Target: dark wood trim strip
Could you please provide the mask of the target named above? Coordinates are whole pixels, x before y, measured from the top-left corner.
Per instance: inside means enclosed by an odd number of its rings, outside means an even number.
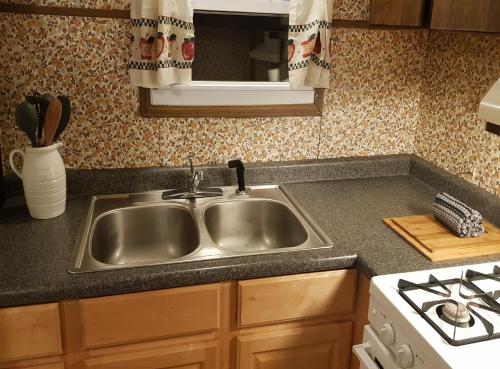
[[[368,21],[360,20],[338,20],[334,19],[332,23],[333,28],[339,28],[362,29],[379,29],[383,30],[414,29],[418,29],[425,28],[420,26],[408,26],[386,25],[378,25],[372,24]]]
[[[492,124],[494,123],[487,122],[486,125],[486,131],[500,136],[500,125]]]
[[[150,89],[146,88],[140,88],[139,94],[140,108],[140,117],[153,118],[181,117],[188,118],[202,117],[227,118],[248,118],[278,116],[321,116],[323,105],[324,89],[315,89],[315,98],[314,103],[310,104],[280,105],[264,105],[242,106],[181,106],[151,105]]]
[[[104,9],[84,8],[68,7],[46,6],[19,4],[0,4],[0,12],[3,13],[29,14],[44,15],[71,16],[83,17],[102,18],[130,19],[130,11],[126,9]]]
[[[7,13],[45,15],[72,16],[102,18],[107,18],[130,19],[130,11],[127,9],[99,9],[87,8],[65,7],[44,6],[20,4],[0,4],[0,12]],[[377,26],[371,25],[368,21],[358,20],[339,20],[337,19],[332,22],[334,28],[376,29],[405,29],[412,28],[414,27],[392,26]]]
[[[368,28],[371,26],[370,25],[368,21],[360,20],[348,20],[334,19],[332,22],[332,27],[335,28],[354,28],[361,29]]]

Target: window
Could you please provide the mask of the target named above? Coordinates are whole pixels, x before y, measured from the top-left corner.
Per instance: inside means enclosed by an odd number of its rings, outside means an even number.
[[[291,90],[288,80],[288,44],[287,40],[288,20],[288,1],[276,0],[195,0],[193,4],[195,8],[194,21],[196,28],[196,56],[192,69],[192,83],[188,85],[175,85],[165,89],[141,89],[141,115],[148,117],[194,117],[199,116],[238,117],[311,115],[320,115],[324,91],[320,89],[305,88],[298,90]]]

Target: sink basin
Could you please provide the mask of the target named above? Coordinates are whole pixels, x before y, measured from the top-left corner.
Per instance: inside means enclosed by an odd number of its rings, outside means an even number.
[[[311,249],[331,247],[332,243],[308,215],[280,185],[265,185],[247,187],[247,193],[243,195],[236,194],[236,187],[222,187],[220,192],[223,196],[191,199],[164,199],[164,191],[153,191],[141,193],[93,196],[87,214],[81,225],[69,268],[69,272],[76,273],[156,265],[271,253],[283,253]]]
[[[96,220],[91,235],[90,247],[92,255],[97,261],[108,264],[123,264],[174,259],[184,256],[192,252],[197,248],[199,241],[197,228],[191,215],[186,209],[172,206],[156,206],[146,207],[131,207],[114,210],[103,214]]]
[[[307,232],[298,219],[288,207],[282,203],[270,200],[255,200],[253,201],[240,201],[226,202],[212,205],[207,208],[204,215],[208,232],[215,243],[220,247],[225,249],[246,251],[253,250],[264,250],[299,246],[307,240]]]

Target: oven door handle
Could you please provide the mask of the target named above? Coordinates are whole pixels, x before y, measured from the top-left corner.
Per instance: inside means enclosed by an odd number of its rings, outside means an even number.
[[[369,343],[363,343],[358,345],[354,345],[352,349],[353,352],[362,364],[368,369],[380,369],[380,368],[373,360],[367,351],[371,348]]]

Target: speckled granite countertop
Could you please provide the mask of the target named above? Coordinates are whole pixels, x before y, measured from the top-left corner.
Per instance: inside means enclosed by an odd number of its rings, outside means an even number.
[[[383,217],[430,213],[432,201],[436,191],[445,189],[467,201],[480,210],[494,223],[500,223],[500,199],[477,188],[413,156],[396,156],[356,160],[307,162],[299,165],[289,165],[294,177],[284,169],[279,176],[271,167],[274,177],[270,182],[287,183],[285,186],[296,200],[304,207],[334,242],[333,248],[271,255],[239,257],[219,260],[80,274],[68,274],[67,269],[81,220],[87,210],[89,195],[69,194],[66,213],[57,218],[41,222],[31,219],[24,205],[12,197],[0,212],[0,306],[10,306],[167,288],[209,283],[221,281],[357,267],[369,276],[431,268],[454,264],[466,264],[500,259],[500,255],[496,257],[470,259],[452,263],[431,263],[385,226],[382,222]],[[265,171],[262,166],[249,167],[249,177],[254,179],[253,183],[265,182]],[[231,184],[233,180],[222,180],[214,175],[212,181],[224,185]],[[373,166],[381,168],[379,177]],[[131,190],[146,190],[134,186]],[[300,183],[289,183],[298,178]],[[311,177],[311,169],[317,175]],[[112,192],[112,187],[105,192]]]

